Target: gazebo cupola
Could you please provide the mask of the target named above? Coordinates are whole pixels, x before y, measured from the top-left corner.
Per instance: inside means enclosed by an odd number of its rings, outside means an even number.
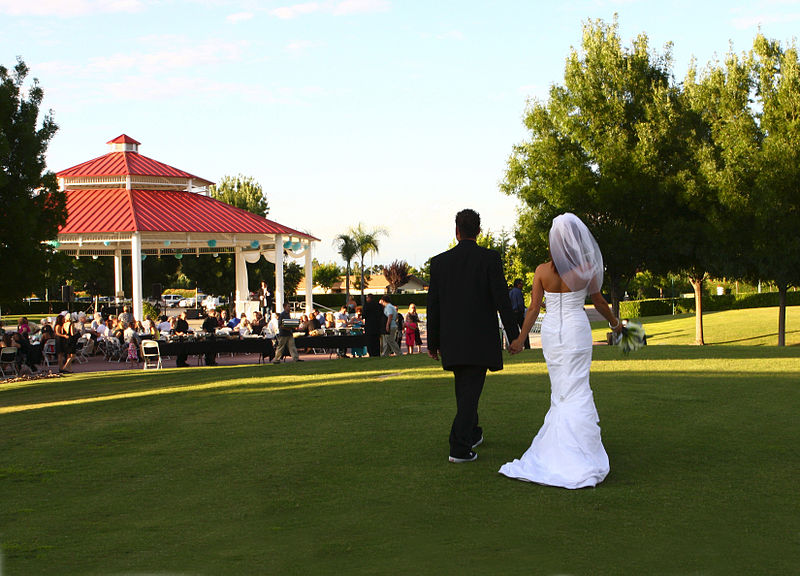
[[[108,142],[111,152],[57,173],[60,188],[66,192],[68,218],[52,245],[58,250],[76,256],[113,256],[115,260],[115,287],[117,298],[123,295],[121,257],[131,257],[132,298],[136,319],[142,317],[142,261],[149,257],[198,257],[202,254],[233,254],[236,265],[236,312],[248,311],[248,286],[246,262],[255,263],[261,256],[276,264],[276,304],[281,307],[283,299],[283,257],[304,258],[307,287],[307,306],[311,306],[311,246],[318,238],[217,200],[207,194],[212,182],[140,154],[138,141],[124,134]]]
[[[134,139],[124,134],[106,143],[111,146],[111,152],[127,152],[138,153],[138,147],[140,143]]]

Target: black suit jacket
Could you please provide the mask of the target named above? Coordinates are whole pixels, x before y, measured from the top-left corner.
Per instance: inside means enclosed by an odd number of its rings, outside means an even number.
[[[373,300],[371,302],[367,301],[362,311],[365,325],[365,334],[369,335],[382,334],[386,319],[383,313],[383,307],[379,301]]]
[[[430,283],[427,304],[427,333],[429,350],[439,351],[444,369],[452,370],[456,366],[481,366],[493,371],[503,369],[502,352],[503,348],[497,316],[499,310],[507,336],[511,341],[520,334],[513,315],[499,252],[478,246],[474,240],[461,240],[457,246],[432,258],[430,268]]]

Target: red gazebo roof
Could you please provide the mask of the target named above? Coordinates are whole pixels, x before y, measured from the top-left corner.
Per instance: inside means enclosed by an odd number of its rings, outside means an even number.
[[[263,234],[281,234],[319,240],[309,234],[287,227],[247,211],[206,196],[186,191],[164,190],[117,189],[66,190],[68,218],[66,224],[59,230],[59,234],[79,234],[125,232],[173,232]]]
[[[112,152],[61,171],[56,174],[58,178],[70,178],[108,176],[126,176],[130,175],[147,176],[154,176],[193,179],[197,185],[212,183],[209,181],[135,152],[125,151]]]

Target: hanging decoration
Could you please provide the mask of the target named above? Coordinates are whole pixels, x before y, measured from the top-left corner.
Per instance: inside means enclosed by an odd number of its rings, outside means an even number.
[[[254,249],[258,248],[260,244],[258,240],[253,240],[250,244],[251,248],[255,248]]]
[[[208,240],[207,245],[212,248],[216,247],[217,243],[218,242],[214,239],[210,239],[212,240]]]

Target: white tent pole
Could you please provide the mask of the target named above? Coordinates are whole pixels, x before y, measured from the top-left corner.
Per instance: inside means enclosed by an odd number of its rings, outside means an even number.
[[[284,260],[283,249],[283,236],[277,233],[275,236],[275,301],[276,311],[279,313],[283,311],[284,293],[284,288],[283,265]]]
[[[142,285],[142,264],[141,241],[141,237],[139,232],[134,232],[131,241],[131,260],[132,282],[132,298],[134,318],[140,321],[143,320]]]
[[[249,295],[248,286],[248,278],[246,260],[241,246],[237,246],[235,249],[235,313],[238,318],[242,312],[246,312],[245,307],[245,303],[248,299]]]
[[[114,253],[114,271],[115,293],[115,302],[118,306],[120,302],[119,295],[123,291],[122,281],[122,259],[121,250],[117,249]]]
[[[308,245],[305,252],[305,282],[306,296],[305,300],[306,306],[306,313],[310,313],[313,306],[313,297],[312,293],[313,285],[312,247],[312,243],[309,241]]]

